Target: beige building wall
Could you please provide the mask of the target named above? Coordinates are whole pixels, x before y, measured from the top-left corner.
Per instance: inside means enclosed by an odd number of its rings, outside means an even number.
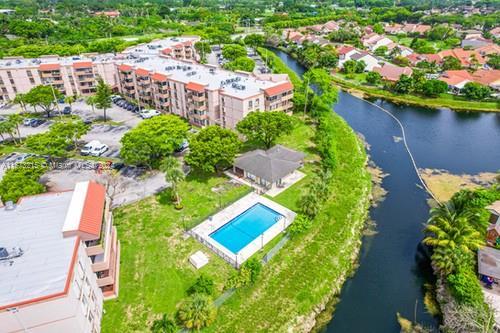
[[[97,284],[97,279],[91,267],[91,262],[86,253],[84,245],[80,242],[70,280],[70,285],[66,295],[46,300],[19,306],[14,309],[0,311],[0,333],[28,332],[35,333],[52,333],[56,332],[93,333],[100,332],[103,306],[103,295]]]

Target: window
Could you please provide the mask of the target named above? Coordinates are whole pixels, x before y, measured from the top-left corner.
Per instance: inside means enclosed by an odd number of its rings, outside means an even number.
[[[30,84],[34,85],[35,84],[35,80],[31,77],[29,78]]]
[[[252,108],[253,106],[253,101],[251,100],[249,101],[248,102],[248,108]]]
[[[12,76],[11,71],[7,71],[8,78],[10,78],[11,80]]]
[[[33,76],[31,70],[27,70],[27,76],[31,78]]]

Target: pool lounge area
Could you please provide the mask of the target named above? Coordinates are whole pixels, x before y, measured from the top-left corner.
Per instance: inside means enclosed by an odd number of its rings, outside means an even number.
[[[232,265],[238,268],[250,257],[256,252],[261,249],[281,232],[282,232],[292,223],[295,218],[296,214],[292,211],[264,197],[258,195],[254,193],[250,193],[236,202],[204,221],[188,232],[194,237]]]

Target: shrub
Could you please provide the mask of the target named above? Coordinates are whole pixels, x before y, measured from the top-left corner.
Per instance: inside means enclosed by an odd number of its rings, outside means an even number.
[[[215,288],[214,282],[212,278],[208,276],[201,274],[197,279],[193,285],[187,291],[188,295],[199,294],[203,294],[208,295],[210,296],[214,294]]]
[[[151,332],[156,333],[174,333],[178,331],[178,327],[175,322],[175,320],[169,317],[168,318],[166,314],[163,314],[162,318],[154,321],[151,327]]]
[[[468,269],[464,269],[454,274],[449,275],[447,278],[448,285],[451,293],[459,303],[471,305],[476,306],[480,306],[484,304],[484,297],[482,292],[481,287],[477,278],[473,271]]]
[[[216,309],[211,299],[206,295],[196,294],[191,297],[183,302],[179,308],[177,314],[177,318],[180,324],[189,329],[199,330],[210,325],[214,321],[216,317]]]
[[[289,233],[293,237],[306,232],[312,225],[312,221],[306,216],[304,215],[298,215],[288,229]]]
[[[39,179],[48,169],[44,159],[38,158],[28,158],[23,162],[18,164],[13,168],[6,171],[3,178],[0,182],[0,199],[4,202],[11,201],[15,202],[20,198],[24,196],[39,194],[45,192],[45,186],[39,183]]]
[[[255,283],[262,269],[262,264],[259,260],[255,258],[251,258],[243,264],[239,271],[231,276],[228,281],[226,287],[229,288],[237,288],[246,286]]]

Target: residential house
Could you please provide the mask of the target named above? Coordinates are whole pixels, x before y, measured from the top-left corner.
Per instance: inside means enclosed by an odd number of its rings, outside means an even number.
[[[490,212],[489,225],[487,229],[486,240],[488,245],[493,247],[500,246],[500,199],[485,208]]]
[[[380,64],[384,62],[383,61],[369,53],[365,51],[360,51],[351,55],[349,59],[357,61],[362,61],[366,64],[365,71],[372,71],[374,67],[380,66]]]
[[[95,12],[94,15],[99,16],[101,15],[104,16],[111,18],[116,18],[120,16],[120,12],[118,11],[98,11],[100,12]]]
[[[423,54],[413,53],[407,56],[406,56],[412,66],[416,66],[419,62],[424,61],[428,61],[426,62],[440,64],[442,60],[442,58],[437,54]]]
[[[363,37],[361,40],[363,45],[372,51],[376,50],[379,47],[383,46],[387,46],[393,43],[394,43],[391,39],[383,35],[379,35],[375,33],[373,33]]]
[[[382,77],[384,80],[394,82],[398,81],[401,75],[405,74],[403,75],[411,76],[413,72],[411,68],[409,67],[401,67],[388,63],[386,63],[381,66],[374,67],[372,71],[379,73]]]
[[[301,152],[296,151],[281,145],[277,145],[267,150],[263,150],[259,149],[248,152],[236,158],[233,167],[233,173],[239,177],[247,179],[256,184],[266,189],[283,186],[284,179],[302,166],[305,155]]]
[[[500,27],[495,27],[494,29],[490,30],[490,33],[494,38],[499,39],[500,39]]]
[[[446,83],[447,83],[450,90],[455,93],[459,93],[461,89],[465,86],[466,83],[475,81],[470,73],[466,70],[448,70],[443,73],[438,79]]]
[[[476,49],[482,47],[483,47],[492,43],[492,41],[488,39],[486,39],[479,35],[480,36],[474,35],[467,35],[461,42],[461,47],[465,49]]]
[[[478,52],[475,50],[465,50],[461,48],[454,48],[456,49],[444,50],[437,53],[441,59],[443,59],[448,56],[454,57],[454,58],[458,59],[463,67],[471,67],[482,66],[486,63],[486,59]]]

